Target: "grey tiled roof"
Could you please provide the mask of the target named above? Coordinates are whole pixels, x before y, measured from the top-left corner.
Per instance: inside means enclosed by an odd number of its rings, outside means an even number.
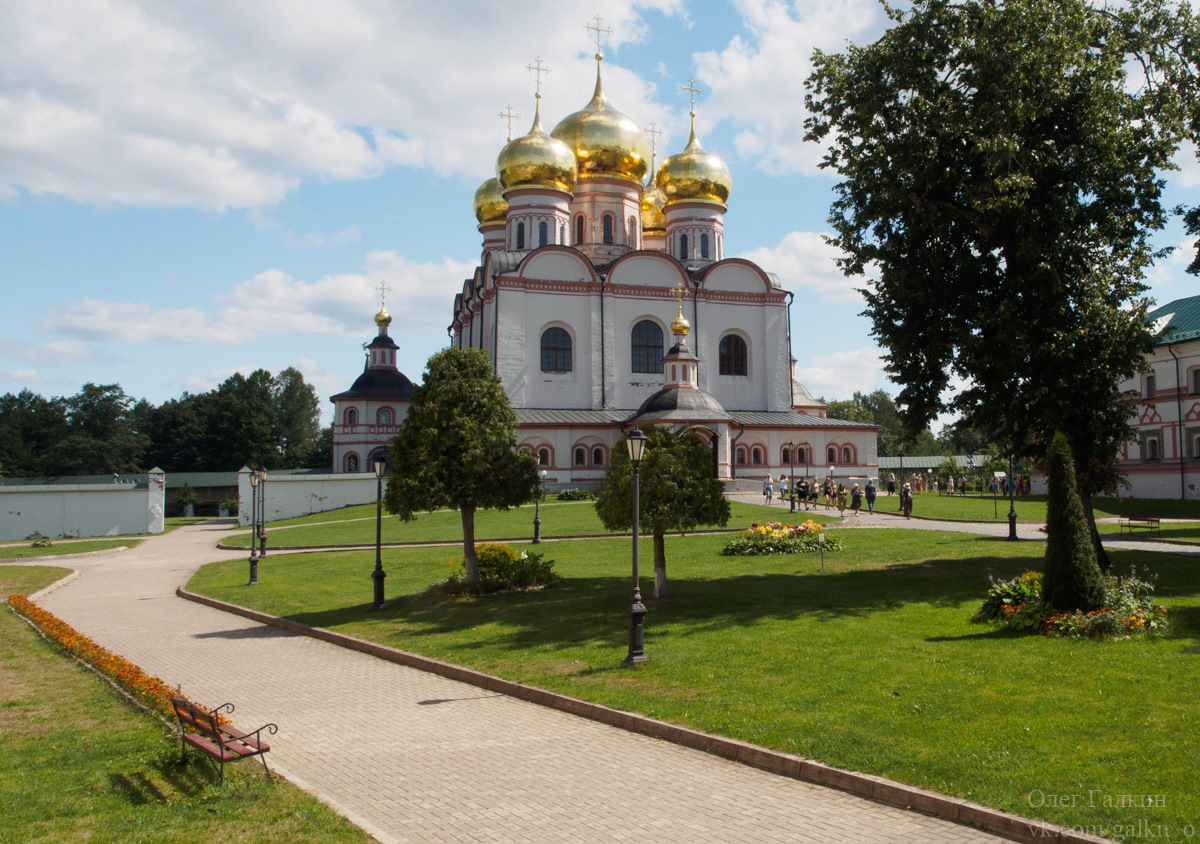
[[[635,412],[631,410],[593,410],[513,408],[521,425],[607,425],[618,424],[628,419]]]
[[[738,422],[749,427],[766,426],[776,426],[792,428],[831,428],[873,430],[879,430],[882,426],[785,411],[728,411],[728,415]]]

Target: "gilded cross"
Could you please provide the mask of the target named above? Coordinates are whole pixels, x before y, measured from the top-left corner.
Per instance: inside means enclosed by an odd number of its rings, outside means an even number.
[[[652,121],[651,126],[643,129],[650,138],[652,146],[652,172],[653,170],[653,164],[656,159],[656,146],[657,136],[663,134],[664,130],[658,129],[655,122]]]
[[[536,60],[536,65],[527,65],[526,69],[534,72],[536,77],[536,97],[540,99],[540,92],[541,74],[552,72],[548,66],[543,66],[541,58],[539,56]]]
[[[381,309],[386,309],[386,295],[392,288],[383,281],[381,280],[379,284],[375,286],[375,289],[379,291],[381,296]]]
[[[689,92],[690,106],[690,112],[692,117],[694,117],[695,95],[703,92],[703,90],[694,86],[694,78],[690,78],[688,86],[681,86],[681,89]]]
[[[602,18],[597,14],[595,17],[596,25],[585,24],[585,29],[590,32],[595,29],[596,35],[596,53],[598,60],[602,53],[602,34],[612,35],[612,28],[603,28],[600,26]]]
[[[680,315],[682,315],[682,305],[683,299],[687,292],[681,280],[676,287],[672,288],[670,292],[674,294],[678,301]]]
[[[511,104],[506,106],[506,111],[499,113],[500,117],[507,122],[507,136],[508,141],[512,141],[512,128],[514,119],[519,120],[522,116],[513,112]]]

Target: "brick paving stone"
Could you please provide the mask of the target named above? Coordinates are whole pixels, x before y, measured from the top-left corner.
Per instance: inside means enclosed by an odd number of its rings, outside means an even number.
[[[41,597],[38,603],[87,635],[203,703],[235,702],[235,722],[246,728],[273,721],[281,727],[268,758],[317,791],[322,798],[379,830],[381,839],[402,842],[650,841],[695,844],[741,842],[985,842],[1001,840],[965,827],[878,804],[479,689],[229,615],[173,596],[199,564],[239,555],[213,549],[224,528],[208,522],[149,539],[134,550],[71,561],[81,576]],[[277,555],[260,564],[260,578],[275,576]]]

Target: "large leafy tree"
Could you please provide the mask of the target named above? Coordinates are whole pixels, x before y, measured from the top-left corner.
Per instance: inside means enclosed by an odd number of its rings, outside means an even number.
[[[133,473],[141,470],[143,456],[150,444],[149,437],[135,430],[132,420],[133,401],[117,384],[101,385],[86,383],[75,396],[64,400],[68,424],[65,436],[48,447],[45,453],[45,470],[52,474],[65,475],[80,475],[106,473]]]
[[[7,475],[17,477],[47,475],[45,455],[52,445],[66,438],[69,431],[66,406],[61,398],[48,399],[24,388],[19,393],[0,396],[0,457]]]
[[[290,468],[307,465],[311,454],[316,447],[321,433],[320,422],[320,405],[316,390],[304,380],[303,374],[293,367],[287,367],[274,378],[274,392],[276,412],[275,421],[276,438],[283,466]]]
[[[896,24],[876,43],[839,54],[816,53],[809,83],[809,139],[830,143],[822,165],[842,175],[830,218],[848,276],[877,275],[863,290],[874,333],[885,350],[886,368],[903,387],[899,397],[910,430],[922,429],[939,412],[955,410],[1007,449],[1038,457],[1056,429],[1064,432],[1075,455],[1080,492],[1091,522],[1090,495],[1115,488],[1117,445],[1130,434],[1126,407],[1116,386],[1138,370],[1151,341],[1145,323],[1144,272],[1158,255],[1149,238],[1168,220],[1161,201],[1162,175],[1183,140],[1195,134],[1199,26],[1189,7],[1162,0],[1132,0],[1113,10],[1082,0],[916,0],[909,11],[887,9]],[[955,396],[948,390],[955,375],[969,384]]]
[[[730,515],[730,506],[723,494],[723,486],[712,478],[712,449],[697,436],[685,432],[680,437],[653,425],[647,431],[646,449],[640,467],[639,528],[652,534],[655,584],[653,598],[667,598],[665,535],[668,531],[688,531],[700,525],[726,525]],[[594,506],[602,522],[608,530],[630,530],[632,526],[632,470],[624,447],[613,450],[612,460]]]
[[[517,453],[518,420],[486,354],[479,350],[450,347],[429,358],[422,383],[414,389],[403,427],[391,443],[392,467],[385,500],[388,511],[409,522],[418,512],[450,507],[460,511],[463,528],[465,569],[468,582],[478,583],[479,575],[474,539],[474,516],[478,509],[505,509],[532,501],[540,490],[535,457]]]

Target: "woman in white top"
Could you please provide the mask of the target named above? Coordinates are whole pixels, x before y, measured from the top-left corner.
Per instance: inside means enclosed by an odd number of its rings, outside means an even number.
[[[770,504],[773,498],[773,482],[771,474],[769,472],[766,476],[764,483],[763,491],[765,498],[765,503]]]

